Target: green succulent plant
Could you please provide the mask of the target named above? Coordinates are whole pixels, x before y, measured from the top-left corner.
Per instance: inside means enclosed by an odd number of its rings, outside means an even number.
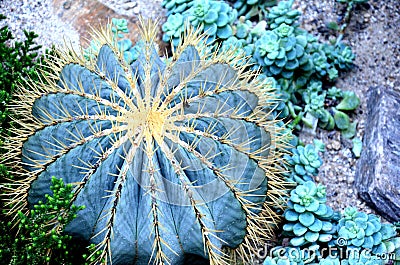
[[[317,74],[318,75],[322,77],[327,75],[328,71],[328,70],[330,66],[328,62],[328,59],[323,51],[319,51],[312,54],[311,57],[312,63],[313,61],[314,68]]]
[[[337,99],[343,98],[343,91],[339,88],[336,87],[336,86],[332,86],[334,87],[329,88],[327,92],[327,97],[334,100],[339,100]]]
[[[355,54],[353,53],[351,48],[340,41],[339,43],[332,47],[328,49],[329,51],[327,55],[332,61],[334,65],[338,68],[342,70],[347,70],[351,69],[354,65]]]
[[[254,25],[250,20],[246,20],[242,15],[233,27],[234,36],[222,41],[222,46],[228,47],[232,45],[236,47],[240,47],[244,52],[248,58],[249,63],[256,65],[256,62],[253,56],[255,50],[254,43],[266,30],[266,22],[262,21]],[[252,69],[257,69],[257,67],[253,65]]]
[[[96,262],[119,264],[182,264],[185,255],[197,255],[209,259],[211,264],[225,264],[239,259],[249,263],[254,248],[253,242],[264,243],[271,235],[283,206],[281,198],[285,192],[279,163],[282,159],[285,136],[279,131],[275,121],[263,109],[273,96],[255,72],[244,71],[248,67],[237,62],[233,53],[205,54],[201,38],[191,31],[185,36],[183,44],[176,49],[167,65],[160,59],[155,48],[156,26],[149,22],[143,26],[143,46],[139,58],[131,65],[126,62],[117,44],[113,41],[112,32],[99,32],[101,48],[94,59],[87,61],[83,56],[68,50],[60,51],[59,58],[50,58],[49,67],[56,72],[40,83],[27,83],[19,88],[16,98],[9,106],[22,118],[18,120],[21,129],[15,129],[16,138],[4,145],[8,153],[1,157],[22,179],[14,183],[10,202],[13,206],[10,215],[19,210],[24,212],[51,192],[51,176],[61,176],[66,184],[73,185],[72,203],[87,206],[65,228],[65,233],[91,242],[96,245],[94,252],[99,253]],[[60,225],[56,218],[50,221],[56,226]]]
[[[15,235],[14,240],[8,239],[7,245],[2,245],[0,252],[0,257],[2,264],[23,265],[28,264],[32,265],[49,264],[69,264],[69,256],[74,255],[68,247],[70,246],[71,236],[63,234],[63,228],[71,222],[84,207],[82,206],[71,205],[71,201],[73,197],[72,188],[71,184],[65,185],[62,179],[52,177],[50,189],[53,195],[45,194],[45,201],[39,201],[38,204],[34,205],[30,211],[25,214],[19,210],[16,217],[18,221],[18,233]],[[12,223],[8,222],[8,229],[12,228]],[[54,227],[54,220],[57,220],[57,225]],[[6,188],[12,190],[12,186]],[[53,254],[58,252],[58,256]]]
[[[323,162],[314,146],[308,143],[305,147],[299,145],[295,148],[291,148],[292,156],[284,155],[290,165],[294,167],[294,171],[297,175],[304,176],[308,175],[315,176],[318,174],[318,170],[321,166]]]
[[[362,143],[361,139],[356,137],[357,138],[352,139],[353,147],[352,146],[352,151],[356,158],[360,157],[362,149]]]
[[[253,26],[251,21],[246,19],[245,17],[241,16],[238,20],[234,28],[235,30],[235,36],[239,39],[248,39],[249,36],[251,36],[251,33],[250,33]],[[253,40],[251,39],[248,41],[250,42]]]
[[[163,37],[163,41],[166,42],[172,41],[172,45],[176,47],[178,46],[181,40],[182,34],[184,33],[185,29],[185,19],[183,15],[179,13],[169,15],[167,20],[162,26],[162,31],[164,32]]]
[[[311,80],[302,94],[302,98],[305,104],[304,110],[306,113],[305,118],[304,116],[303,121],[308,127],[312,127],[314,122],[313,120],[317,118],[318,125],[322,128],[329,130],[333,129],[335,125],[333,116],[331,115],[329,111],[325,109],[326,91],[322,91],[322,82],[313,80]]]
[[[225,40],[234,35],[233,32],[232,26],[237,17],[237,11],[233,9],[226,3],[222,1],[206,0],[194,0],[189,8],[183,12],[178,12],[169,15],[166,23],[161,27],[164,33],[163,37],[163,41],[168,42],[171,40],[174,47],[179,46],[179,40],[184,32],[187,23],[200,31],[205,33],[207,44],[211,43],[217,39],[221,40]]]
[[[341,111],[334,109],[333,108],[334,114],[334,119],[336,127],[340,129],[341,130],[345,130],[349,128],[350,124],[350,120],[349,116],[345,113]]]
[[[116,39],[117,37],[121,38],[124,37],[124,33],[129,33],[128,25],[128,21],[126,19],[122,19],[112,18],[111,22],[112,26],[111,28],[112,32],[116,35]]]
[[[287,204],[288,207],[285,211],[284,216],[287,222],[283,227],[284,231],[288,232],[291,237],[290,242],[291,245],[296,247],[314,243],[315,242],[328,242],[332,240],[332,235],[335,231],[335,226],[330,221],[334,214],[333,209],[326,205],[326,187],[320,184],[316,185],[313,181],[307,181],[297,187],[291,191],[289,200]]]
[[[303,93],[303,98],[306,105],[304,109],[307,112],[311,112],[314,116],[318,117],[319,116],[318,113],[320,110],[324,109],[324,105],[326,96],[326,93],[322,93],[320,94],[316,92],[307,91]]]
[[[272,29],[278,28],[281,24],[285,24],[293,27],[298,26],[298,20],[301,14],[301,12],[297,10],[292,10],[293,0],[289,0],[291,1],[279,1],[278,5],[271,8],[267,15],[267,20],[270,27]]]
[[[338,229],[338,236],[343,239],[347,246],[353,246],[367,249],[371,249],[373,254],[380,254],[393,252],[395,248],[393,243],[387,243],[385,242],[396,236],[396,231],[394,226],[390,224],[382,224],[379,217],[373,214],[367,214],[362,212],[358,212],[355,208],[349,207],[346,208],[342,218],[339,221],[337,229]]]
[[[336,109],[341,110],[349,111],[350,110],[354,110],[358,107],[360,103],[360,99],[357,96],[353,91],[344,91],[342,94],[342,98],[343,98],[340,102],[336,107]]]
[[[288,79],[292,78],[294,71],[304,66],[305,68],[309,63],[309,57],[305,52],[305,48],[307,44],[306,38],[302,35],[296,36],[293,27],[282,23],[279,27],[271,31],[266,31],[255,43],[255,50],[254,57],[257,61],[264,69],[266,75],[277,77],[283,76],[281,77]]]
[[[237,17],[237,11],[233,9],[226,3],[221,1],[207,0],[194,0],[193,5],[186,13],[191,25],[204,31],[208,37],[207,41],[209,42],[214,41],[217,37],[221,39],[226,39],[233,35],[232,26]]]

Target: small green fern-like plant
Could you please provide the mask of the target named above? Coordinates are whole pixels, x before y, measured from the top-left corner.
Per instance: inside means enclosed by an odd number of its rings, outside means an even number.
[[[17,265],[21,265],[28,264],[32,265],[51,264],[70,264],[71,255],[68,243],[70,243],[71,236],[62,234],[63,228],[76,217],[78,212],[84,208],[84,206],[71,205],[70,201],[73,197],[72,188],[71,184],[65,185],[62,179],[52,177],[51,182],[51,186],[52,196],[45,194],[46,201],[39,201],[27,215],[19,210],[16,218],[19,222],[17,227],[18,231],[17,235],[13,238],[8,234],[1,236],[2,242],[2,249],[0,249],[0,258],[2,264]],[[8,222],[8,230],[12,226],[12,222]],[[54,220],[57,220],[57,225],[55,226]],[[58,254],[53,255],[54,251]]]
[[[67,234],[91,242],[94,255],[87,257],[94,263],[131,264],[182,264],[185,255],[197,255],[209,259],[211,264],[225,264],[237,261],[249,262],[258,244],[271,237],[281,209],[285,188],[280,166],[286,137],[269,112],[265,112],[265,104],[274,100],[273,89],[257,78],[257,73],[246,71],[247,65],[231,51],[209,53],[197,31],[188,30],[181,46],[176,49],[167,64],[158,56],[155,47],[156,25],[148,21],[143,25],[141,53],[136,61],[130,65],[125,60],[109,28],[96,33],[101,49],[88,59],[70,49],[60,51],[59,57],[51,59],[48,64],[52,71],[39,84],[27,81],[20,89],[9,108],[23,118],[17,121],[20,129],[14,130],[15,137],[6,142],[7,154],[3,156],[6,165],[12,168],[23,180],[14,183],[8,202],[14,205],[10,214],[20,211],[26,213],[30,206],[45,198],[45,194],[50,194],[51,176],[58,176],[73,187],[72,204],[87,206],[64,228]],[[53,225],[59,225],[56,218]]]

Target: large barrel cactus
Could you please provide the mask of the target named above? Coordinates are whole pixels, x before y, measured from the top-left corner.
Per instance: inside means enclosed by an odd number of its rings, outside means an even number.
[[[277,221],[284,185],[280,177],[282,134],[277,129],[276,123],[265,110],[273,99],[271,90],[252,72],[247,72],[242,58],[236,59],[234,50],[211,54],[196,32],[188,31],[184,41],[174,52],[171,58],[163,60],[157,54],[154,43],[157,27],[149,22],[145,22],[142,34],[144,44],[139,59],[129,66],[108,30],[103,30],[97,34],[101,47],[97,54],[88,61],[84,56],[67,48],[49,62],[52,71],[45,72],[41,84],[29,82],[22,85],[11,107],[19,118],[15,136],[5,143],[10,152],[3,159],[25,179],[17,182],[12,199],[15,204],[13,210],[28,209],[50,193],[51,179],[54,176],[74,185],[73,204],[86,206],[66,228],[65,232],[96,244],[101,253],[98,261],[115,264],[182,264],[186,255],[198,255],[210,260],[210,264],[226,264],[239,260],[250,261],[257,246],[270,237]]]

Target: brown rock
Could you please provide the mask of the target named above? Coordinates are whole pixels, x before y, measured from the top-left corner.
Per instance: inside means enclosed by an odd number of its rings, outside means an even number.
[[[96,0],[53,0],[54,12],[61,20],[68,24],[71,24],[78,32],[80,36],[80,42],[83,47],[87,47],[92,39],[91,34],[94,29],[99,29],[106,26],[109,21],[113,18],[124,18],[128,20],[129,33],[125,36],[133,41],[132,42],[134,43],[139,40],[140,33],[139,28],[139,16],[125,16],[117,13],[112,9]],[[165,50],[165,45],[161,40],[161,27],[159,32],[159,37],[157,41],[161,51]]]

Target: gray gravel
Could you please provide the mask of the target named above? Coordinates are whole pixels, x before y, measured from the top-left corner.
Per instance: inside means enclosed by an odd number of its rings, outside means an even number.
[[[9,27],[18,41],[25,40],[23,30],[32,31],[36,32],[39,36],[37,40],[38,43],[44,46],[43,50],[47,47],[51,47],[52,44],[59,45],[64,45],[64,36],[68,36],[68,40],[76,47],[79,43],[79,37],[77,32],[69,25],[64,23],[54,14],[52,2],[51,0],[38,1],[32,0],[0,0],[0,13],[4,14],[7,18],[7,19],[0,22],[0,28],[6,24],[10,26]]]
[[[362,138],[365,128],[366,92],[371,86],[385,85],[392,89],[400,88],[400,4],[398,0],[388,0],[384,1],[370,0],[368,4],[359,5],[352,14],[351,22],[347,29],[344,39],[353,49],[357,56],[355,61],[356,67],[337,82],[337,87],[347,90],[353,90],[360,97],[362,104],[351,118],[358,121],[358,136]],[[350,205],[356,206],[360,209],[369,212],[373,211],[358,199],[356,191],[353,187],[356,160],[351,152],[351,142],[342,138],[339,132],[329,132],[318,129],[316,137],[326,142],[327,150],[322,156],[324,163],[316,180],[326,185],[328,192],[328,202],[336,209],[340,210]],[[76,31],[69,25],[64,23],[54,14],[51,0],[34,1],[30,0],[17,1],[13,0],[0,0],[0,12],[8,16],[6,22],[1,22],[0,27],[7,23],[19,40],[23,38],[22,29],[33,30],[40,35],[38,42],[46,47],[50,47],[52,43],[63,44],[63,36],[67,36],[75,46],[79,43],[79,37]],[[334,0],[315,0],[301,1],[297,0],[295,4],[303,13],[302,19],[303,27],[324,40],[329,35],[324,24],[330,21],[336,21],[344,12],[343,6]],[[120,14],[136,17],[139,13],[146,17],[155,18],[160,15],[160,0],[147,1],[111,0],[102,0],[100,1]],[[311,142],[315,136],[302,135],[301,138],[306,142]]]

